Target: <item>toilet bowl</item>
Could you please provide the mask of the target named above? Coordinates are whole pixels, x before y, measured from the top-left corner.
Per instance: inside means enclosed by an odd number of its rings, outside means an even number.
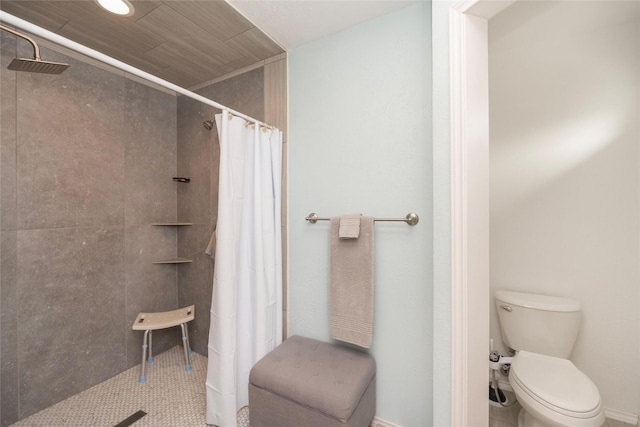
[[[598,389],[591,380],[568,360],[524,351],[520,351],[515,357],[510,370],[509,381],[519,402],[523,408],[519,416],[518,427],[537,427],[560,426],[583,427],[601,427],[605,420],[604,413]]]
[[[515,353],[509,375],[509,381],[522,408],[518,421],[518,427],[601,427],[605,421],[604,412],[598,389],[594,383],[569,360],[577,335],[581,319],[581,307],[580,302],[567,298],[507,291],[497,291],[495,298],[503,341]]]

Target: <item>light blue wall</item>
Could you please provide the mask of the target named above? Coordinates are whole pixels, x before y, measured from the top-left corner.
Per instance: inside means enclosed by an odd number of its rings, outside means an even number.
[[[369,351],[377,359],[378,417],[408,427],[420,427],[432,424],[433,350],[433,170],[431,131],[431,4],[422,2],[289,52],[290,132],[289,136],[290,254],[289,309],[290,332],[330,342],[328,313],[329,261],[328,222],[309,224],[304,219],[311,211],[326,216],[357,212],[378,217],[403,217],[412,210],[420,215],[420,223],[414,227],[399,223],[376,222],[375,249],[376,298],[373,348]]]

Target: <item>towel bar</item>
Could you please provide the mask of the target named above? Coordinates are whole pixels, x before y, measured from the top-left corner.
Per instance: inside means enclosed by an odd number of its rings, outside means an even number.
[[[401,222],[405,222],[409,225],[413,226],[419,223],[419,216],[415,213],[408,213],[405,218],[374,218],[374,221],[386,221]],[[315,225],[316,221],[329,221],[331,218],[324,217],[320,217],[315,213],[311,213],[304,219]]]

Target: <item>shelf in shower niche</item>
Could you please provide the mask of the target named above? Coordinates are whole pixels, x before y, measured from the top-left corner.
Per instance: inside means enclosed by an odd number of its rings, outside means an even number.
[[[193,261],[192,260],[178,257],[174,258],[163,260],[151,262],[154,264],[175,264],[188,263],[192,263]]]
[[[151,223],[152,226],[189,226],[193,225],[193,223],[187,222],[173,221],[169,221],[167,222],[163,222]]]

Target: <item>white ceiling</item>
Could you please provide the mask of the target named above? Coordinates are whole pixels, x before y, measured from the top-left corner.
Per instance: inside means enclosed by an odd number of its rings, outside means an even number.
[[[225,0],[246,18],[277,42],[286,50],[290,50],[307,43],[341,31],[348,28],[371,19],[390,13],[416,3],[421,0],[269,0]]]

